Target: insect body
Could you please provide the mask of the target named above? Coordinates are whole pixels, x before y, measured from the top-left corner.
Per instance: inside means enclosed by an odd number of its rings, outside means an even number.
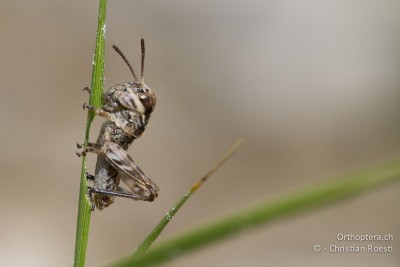
[[[133,74],[135,81],[116,85],[109,88],[103,95],[103,105],[100,109],[84,104],[84,108],[93,110],[95,114],[104,117],[109,120],[103,123],[98,139],[96,143],[88,143],[85,150],[77,154],[79,156],[83,155],[87,152],[91,152],[98,155],[96,164],[95,175],[87,174],[87,178],[93,181],[93,187],[89,187],[89,197],[92,202],[92,210],[95,206],[100,210],[112,204],[116,196],[129,198],[137,200],[151,201],[157,198],[158,186],[148,178],[128,154],[127,150],[130,144],[143,133],[156,103],[156,99],[150,88],[145,85],[143,77],[144,63],[144,42],[142,38],[141,44],[142,46],[142,62],[141,81],[139,82],[131,66],[121,51],[116,46],[112,46],[121,56],[127,64]],[[127,190],[119,186],[121,180],[126,184],[129,189]],[[82,148],[82,144],[77,147]]]

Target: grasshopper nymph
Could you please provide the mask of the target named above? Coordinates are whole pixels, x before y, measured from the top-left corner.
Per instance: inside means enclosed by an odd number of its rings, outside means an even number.
[[[159,189],[155,183],[149,178],[142,171],[128,154],[127,149],[134,140],[142,135],[149,121],[150,116],[155,107],[156,99],[154,94],[148,86],[144,84],[144,64],[145,50],[144,41],[142,38],[141,43],[142,54],[141,61],[141,81],[138,80],[129,62],[119,48],[114,45],[113,47],[120,55],[129,67],[134,78],[134,82],[128,82],[121,84],[114,85],[104,92],[102,97],[103,105],[101,108],[96,108],[86,104],[83,105],[84,109],[91,109],[98,115],[108,119],[103,124],[96,143],[89,142],[86,147],[82,152],[77,153],[78,156],[85,155],[87,151],[98,155],[96,164],[95,175],[87,174],[87,179],[93,181],[93,186],[88,188],[88,192],[89,198],[92,203],[92,211],[95,207],[101,210],[113,203],[116,196],[130,198],[135,200],[152,201],[157,197]],[[121,180],[126,184],[129,190],[127,190],[119,186]],[[78,148],[83,148],[83,145],[77,144]],[[90,89],[86,88],[84,89],[90,92]]]

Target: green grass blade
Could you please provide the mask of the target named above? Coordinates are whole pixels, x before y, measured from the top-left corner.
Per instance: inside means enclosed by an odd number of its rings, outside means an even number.
[[[243,140],[239,139],[233,145],[217,163],[211,167],[207,174],[204,176],[190,188],[186,194],[170,209],[158,224],[138,248],[133,255],[132,258],[138,257],[144,253],[153,243],[171,220],[172,218],[179,210],[187,200],[191,197],[194,192],[198,190],[201,186],[222,164],[236,152],[240,145]]]
[[[118,267],[138,266],[142,267],[155,266],[165,262],[206,245],[209,245],[238,233],[246,229],[250,229],[290,215],[303,213],[313,208],[319,207],[339,201],[344,200],[366,191],[388,184],[400,181],[400,159],[377,167],[336,178],[277,198],[274,200],[266,200],[248,208],[200,227],[187,233],[182,234],[151,249],[144,254],[134,258],[125,258],[111,266]]]
[[[106,8],[107,0],[100,0],[99,6],[98,23],[95,52],[93,61],[92,80],[91,84],[90,105],[100,107],[101,105],[101,99],[104,82],[104,67],[105,45],[105,35],[106,25],[105,21],[106,17]],[[86,170],[86,157],[84,156],[82,160],[81,176],[80,183],[79,202],[77,224],[75,248],[74,265],[76,267],[83,267],[85,264],[86,251],[90,222],[90,212],[91,206],[86,196],[87,186],[85,174]],[[89,138],[90,127],[94,117],[94,113],[91,111],[88,112],[85,134],[85,148]]]

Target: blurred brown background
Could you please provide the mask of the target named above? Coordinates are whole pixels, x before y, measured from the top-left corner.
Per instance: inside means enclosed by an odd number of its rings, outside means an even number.
[[[398,156],[400,147],[400,90],[400,1],[390,1],[137,1],[118,0],[108,2],[106,62],[106,87],[132,79],[127,67],[110,46],[118,43],[138,72],[140,57],[140,37],[145,38],[147,51],[145,78],[157,95],[158,103],[147,132],[130,148],[130,153],[146,173],[155,180],[161,189],[159,198],[153,204],[118,199],[114,205],[92,216],[86,266],[98,266],[127,254],[135,248],[172,204],[220,157],[236,138],[243,137],[244,142],[238,153],[187,203],[161,236],[161,240],[232,211],[252,202],[353,170],[375,165]],[[98,1],[15,1],[0,2],[0,59],[1,181],[0,266],[71,266],[73,258],[81,160],[75,156],[75,142],[83,140],[87,113],[80,108],[89,98],[81,89],[90,83],[97,17]],[[399,184],[322,210],[277,222],[198,251],[166,265],[171,266],[373,266],[400,266],[400,245]],[[328,245],[337,243],[337,233],[392,234],[395,241],[378,244],[393,245],[395,252],[388,254],[351,254],[313,253],[314,244]],[[92,130],[92,141],[96,138],[102,118],[97,118]],[[90,155],[87,169],[94,170],[95,157]]]

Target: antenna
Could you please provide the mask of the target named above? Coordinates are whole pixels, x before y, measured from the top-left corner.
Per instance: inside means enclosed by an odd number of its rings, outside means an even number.
[[[145,51],[145,45],[143,37],[141,40],[141,50],[142,54],[141,61],[141,86],[144,87],[144,67]]]
[[[113,46],[112,44],[113,49],[119,54],[128,66],[130,70],[133,75],[135,82],[139,81],[138,80],[137,76],[136,76],[132,67],[127,59],[120,49],[114,44]],[[143,75],[143,61],[142,63],[142,77]],[[142,61],[143,59],[144,55],[143,57],[142,55]],[[142,46],[142,50],[143,52],[143,48]],[[142,79],[143,81],[143,76]]]

